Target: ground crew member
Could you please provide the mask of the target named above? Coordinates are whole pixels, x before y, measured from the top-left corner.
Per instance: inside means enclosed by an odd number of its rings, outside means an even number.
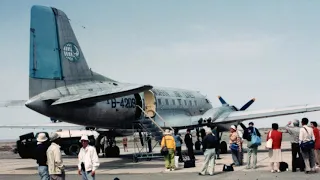
[[[165,145],[166,146],[168,150],[168,154],[167,154],[164,156],[165,162],[166,171],[174,171],[175,169],[175,162],[174,155],[175,157],[176,146],[174,138],[171,134],[169,130],[170,129],[166,129],[164,133],[164,137],[162,139],[161,143],[161,147],[162,149]]]
[[[49,180],[50,178],[48,170],[47,160],[47,156],[46,152],[49,146],[48,139],[44,133],[39,133],[37,137],[37,146],[35,150],[35,158],[37,161],[38,167],[38,171],[40,178],[40,180]]]
[[[78,155],[78,162],[79,160],[78,167],[78,174],[81,175],[83,180],[94,180],[95,178],[95,173],[100,164],[96,150],[93,146],[89,145],[89,140],[87,135],[83,135],[81,138],[80,143],[81,141],[82,147]]]
[[[65,178],[65,172],[63,162],[61,155],[60,146],[59,147],[60,141],[60,137],[57,133],[53,132],[50,138],[51,144],[48,149],[47,152],[47,161],[50,178],[52,180],[64,180]]]

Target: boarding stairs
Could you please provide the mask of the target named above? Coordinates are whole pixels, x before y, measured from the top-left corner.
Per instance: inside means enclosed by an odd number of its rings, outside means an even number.
[[[140,119],[138,124],[139,124],[141,130],[145,133],[144,135],[139,134],[139,138],[133,138],[135,139],[139,139],[141,138],[143,143],[143,147],[139,147],[138,142],[139,141],[135,140],[134,147],[134,151],[133,158],[134,162],[138,162],[140,158],[141,159],[145,159],[150,160],[153,158],[161,158],[164,156],[156,156],[153,154],[153,150],[159,143],[160,145],[163,135],[164,131],[159,124],[155,122],[155,120],[146,113],[141,107],[137,105],[137,107],[148,117],[144,117]],[[152,148],[151,153],[149,150],[148,145],[148,141],[152,140],[153,136],[156,142],[151,148]],[[154,111],[161,121],[163,121],[165,126],[169,128],[173,131],[172,127],[166,126],[169,124],[165,122],[165,121],[158,113]],[[146,134],[152,135],[148,136]],[[161,152],[156,152],[159,153]]]

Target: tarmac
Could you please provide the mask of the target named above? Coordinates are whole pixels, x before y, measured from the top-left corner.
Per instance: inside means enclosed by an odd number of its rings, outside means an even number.
[[[100,166],[96,173],[96,179],[113,179],[117,177],[120,179],[128,179],[132,180],[139,179],[176,179],[206,179],[219,178],[236,180],[245,179],[251,179],[255,180],[260,179],[309,179],[319,179],[319,173],[313,174],[306,174],[302,172],[291,172],[291,159],[290,142],[282,142],[282,153],[283,161],[289,163],[289,171],[278,173],[270,173],[268,154],[264,147],[265,142],[259,147],[257,169],[245,169],[247,161],[247,155],[245,150],[244,157],[244,165],[239,167],[235,167],[233,172],[222,172],[224,163],[228,165],[232,163],[231,153],[220,155],[221,159],[216,159],[215,172],[214,176],[200,176],[198,175],[203,163],[204,157],[199,151],[196,156],[196,167],[192,168],[183,168],[183,163],[180,163],[176,171],[165,172],[163,157],[159,156],[160,147],[156,147],[153,151],[156,158],[149,160],[140,158],[138,162],[134,162],[132,153],[137,149],[129,148],[129,152],[124,152],[121,148],[121,157],[117,158],[108,158],[100,157]],[[7,152],[0,152],[0,179],[19,179],[23,180],[34,179],[39,179],[36,161],[33,159],[22,159],[16,154],[7,151]],[[77,176],[77,158],[75,157],[63,155],[63,159],[66,170],[66,179],[81,179],[81,176]],[[187,149],[183,148],[183,152]],[[246,144],[243,145],[246,149]]]

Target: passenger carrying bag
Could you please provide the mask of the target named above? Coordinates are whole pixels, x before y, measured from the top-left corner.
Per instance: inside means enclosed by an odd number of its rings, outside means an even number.
[[[260,146],[261,144],[261,138],[258,136],[257,136],[255,128],[253,126],[253,133],[251,137],[251,142],[253,146]]]
[[[165,143],[164,147],[162,147],[161,151],[161,155],[165,156],[166,155],[169,153],[168,149],[166,145],[166,140],[164,136],[163,138]]]
[[[307,151],[313,149],[315,145],[315,142],[312,138],[312,134],[310,135],[306,128],[304,128],[309,136],[310,136],[310,141],[305,142],[301,142],[300,146],[302,151]]]
[[[234,151],[238,151],[239,149],[239,145],[235,143],[233,143],[230,145],[230,149]]]
[[[269,138],[265,145],[267,149],[272,149],[272,147],[273,141],[271,137],[272,129],[269,133]]]

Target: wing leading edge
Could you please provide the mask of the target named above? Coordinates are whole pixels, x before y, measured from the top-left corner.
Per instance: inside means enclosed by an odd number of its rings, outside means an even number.
[[[281,108],[277,108],[261,110],[244,111],[228,112],[227,112],[223,114],[217,119],[213,122],[212,121],[213,124],[229,122],[233,122],[249,120],[254,119],[266,118],[280,116],[296,114],[316,111],[320,111],[320,105],[300,105],[298,106],[293,106]]]

